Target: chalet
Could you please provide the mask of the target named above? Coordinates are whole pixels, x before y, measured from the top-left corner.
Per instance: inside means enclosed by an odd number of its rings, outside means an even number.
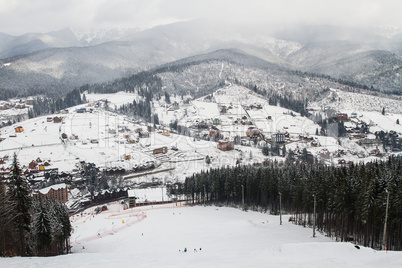
[[[155,127],[153,126],[147,126],[147,131],[150,132],[154,132],[155,131]]]
[[[380,156],[381,158],[382,154],[381,151],[377,148],[372,150],[371,150],[369,154],[372,156]]]
[[[255,136],[259,135],[260,133],[259,129],[251,127],[246,131],[246,134],[248,137]]]
[[[153,150],[153,154],[167,153],[168,149],[165,145],[164,147],[157,148]]]
[[[18,126],[15,128],[15,132],[18,133],[20,133],[24,131],[24,128],[22,126]]]
[[[227,112],[227,107],[226,106],[222,106],[220,112],[222,114],[226,114]]]
[[[63,114],[68,114],[69,112],[69,110],[67,109],[65,109],[60,112]]]
[[[131,155],[128,155],[124,154],[123,156],[124,160],[130,160],[131,159]]]
[[[35,169],[37,165],[37,162],[34,160],[32,160],[29,164],[29,169]]]
[[[56,123],[61,123],[63,118],[61,117],[57,117],[56,115],[53,119],[53,122]]]
[[[100,192],[99,192],[93,196],[93,202],[96,203],[101,203],[106,202],[111,200],[115,200],[121,198],[127,197],[127,190],[123,189],[117,189],[115,190],[104,190]]]
[[[0,164],[4,164],[5,162],[3,158],[0,158]]]
[[[80,108],[75,110],[77,111],[75,112],[80,113],[85,113],[86,112],[86,108]]]
[[[344,113],[339,113],[337,117],[337,120],[340,121],[347,121],[348,119],[348,115]]]
[[[53,120],[53,118],[51,117],[47,117],[47,122],[52,122]]]
[[[216,137],[220,137],[220,131],[218,129],[214,130],[216,129],[211,129],[209,132],[209,136],[211,136],[211,137],[215,135]]]
[[[58,184],[50,186],[40,190],[38,190],[33,193],[33,197],[36,198],[53,198],[64,203],[68,201],[67,186],[65,183],[60,183],[62,184]]]
[[[27,106],[23,103],[19,103],[15,105],[15,108],[18,109],[25,109],[26,107]]]
[[[170,132],[168,131],[164,131],[163,130],[162,135],[166,136],[170,136]]]
[[[150,135],[149,132],[140,132],[139,135],[140,138],[149,138]]]
[[[234,149],[234,142],[232,141],[228,141],[222,140],[218,142],[217,148],[220,150],[225,151],[229,151]]]

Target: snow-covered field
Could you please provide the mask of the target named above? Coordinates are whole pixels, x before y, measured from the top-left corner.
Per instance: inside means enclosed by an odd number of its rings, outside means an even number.
[[[281,107],[268,105],[267,100],[242,86],[229,85],[211,94],[209,99],[201,98],[192,101],[188,104],[183,104],[180,97],[172,97],[172,101],[180,102],[178,106],[172,109],[162,101],[154,103],[154,112],[158,113],[161,124],[156,132],[151,132],[149,138],[139,138],[135,131],[139,128],[146,130],[145,123],[104,110],[104,102],[100,101],[107,99],[109,107],[118,107],[125,103],[129,103],[138,98],[137,94],[121,92],[114,94],[87,94],[86,98],[92,102],[71,108],[67,114],[56,114],[63,118],[63,123],[47,122],[47,116],[30,119],[0,130],[1,137],[6,139],[0,143],[0,157],[17,153],[20,163],[25,166],[39,157],[52,165],[48,168],[57,168],[61,171],[71,171],[80,160],[94,163],[99,167],[122,167],[130,169],[146,161],[159,161],[161,170],[175,169],[168,174],[163,172],[162,176],[182,180],[196,172],[213,167],[219,167],[236,164],[236,160],[242,158],[242,164],[261,163],[265,158],[259,148],[235,145],[238,150],[223,152],[216,148],[216,142],[210,142],[172,133],[168,136],[161,135],[163,130],[170,130],[169,124],[176,119],[183,126],[190,127],[192,131],[202,135],[209,133],[207,129],[196,129],[196,125],[203,121],[211,124],[214,119],[221,121],[216,125],[224,136],[232,139],[236,136],[245,137],[247,129],[251,127],[257,128],[269,139],[274,132],[289,133],[290,139],[286,146],[286,150],[301,150],[305,148],[316,156],[322,149],[327,150],[334,155],[340,150],[347,152],[365,152],[366,157],[372,148],[364,149],[355,142],[338,142],[335,138],[313,135],[320,127],[311,120]],[[330,93],[336,95],[335,107],[341,112],[351,114],[356,111],[357,119],[368,123],[372,132],[381,130],[402,133],[402,125],[395,124],[397,119],[402,120],[401,114],[391,113],[400,101],[394,100],[392,105],[386,108],[386,114],[382,116],[380,105],[377,111],[360,110],[362,104],[354,106],[347,101],[350,93],[334,90]],[[384,98],[356,94],[355,100],[378,101],[383,104]],[[374,158],[368,157],[364,159],[350,154],[342,158],[348,161],[370,161]],[[168,154],[154,155],[151,150],[163,146],[168,146]],[[318,145],[312,146],[309,142],[301,141],[299,136],[312,137]],[[76,108],[84,107],[92,112],[76,113]],[[25,129],[22,133],[15,133],[14,128],[19,125]],[[211,164],[207,165],[204,160],[207,155],[212,159]],[[69,138],[63,144],[61,136],[64,132]],[[129,144],[124,135],[137,142]],[[224,114],[220,111],[225,105],[228,109]],[[131,155],[131,160],[124,160],[124,155]],[[8,167],[10,163],[6,162],[2,167]],[[172,147],[178,147],[178,151],[171,150]],[[334,159],[332,163],[337,164],[338,159]],[[350,121],[346,123],[354,127]],[[257,109],[258,104],[263,108]],[[321,108],[323,103],[318,104]],[[124,128],[124,132],[119,132]]]
[[[283,224],[279,225],[279,216],[250,211],[246,212],[232,208],[208,206],[200,206],[190,207],[180,204],[141,207],[125,210],[117,203],[108,206],[109,210],[93,216],[93,209],[89,209],[82,214],[70,217],[75,231],[71,236],[72,254],[54,257],[30,257],[0,258],[1,267],[154,267],[402,267],[402,252],[385,252],[362,247],[358,249],[351,243],[336,242],[319,233],[313,238],[311,228],[304,228],[288,222],[288,216],[283,216]]]

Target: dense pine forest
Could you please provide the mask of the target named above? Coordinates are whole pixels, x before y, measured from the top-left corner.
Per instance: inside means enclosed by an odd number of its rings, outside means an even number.
[[[0,256],[51,256],[61,254],[68,253],[69,249],[69,238],[72,230],[67,209],[63,203],[53,199],[32,199],[29,193],[29,187],[27,181],[19,167],[15,154],[7,187],[2,186],[0,189]]]
[[[242,166],[214,169],[196,174],[185,179],[185,184],[169,188],[171,194],[185,194],[194,203],[201,202],[212,203],[220,205],[242,206],[244,193],[244,209],[258,210],[279,215],[280,201],[281,194],[282,213],[292,214],[291,220],[296,224],[307,226],[312,226],[314,217],[314,195],[316,199],[316,224],[317,230],[339,241],[354,241],[359,244],[377,249],[382,248],[387,199],[389,192],[389,207],[387,220],[386,247],[390,250],[402,250],[402,157],[391,157],[387,161],[338,167],[331,166],[283,163],[274,162],[259,166]]]

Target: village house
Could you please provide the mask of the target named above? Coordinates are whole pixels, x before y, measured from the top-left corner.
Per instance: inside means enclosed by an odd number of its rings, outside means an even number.
[[[153,150],[153,154],[167,153],[168,149],[165,145],[164,147],[157,148]]]
[[[15,128],[15,132],[18,133],[20,133],[24,131],[24,128],[22,126],[18,126]]]
[[[59,123],[63,121],[61,120],[64,118],[55,116],[53,119],[54,124],[55,123]]]
[[[234,142],[232,141],[221,140],[220,142],[219,140],[217,147],[219,150],[226,151],[234,150]]]

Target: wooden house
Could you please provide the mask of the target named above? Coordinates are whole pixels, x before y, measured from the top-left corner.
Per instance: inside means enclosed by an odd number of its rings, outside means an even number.
[[[153,154],[167,153],[168,149],[165,145],[164,147],[157,148],[153,150]]]
[[[29,169],[35,169],[37,165],[37,162],[34,160],[32,160],[29,164]]]
[[[232,141],[228,141],[222,140],[218,142],[217,148],[220,150],[225,151],[229,151],[234,149],[234,142]]]
[[[63,118],[61,117],[57,117],[56,115],[53,119],[53,122],[56,123],[61,123]]]
[[[246,135],[249,137],[259,135],[260,133],[259,129],[255,128],[251,128],[253,127],[247,129],[249,130],[246,131]]]
[[[24,128],[22,126],[18,126],[15,128],[15,132],[18,133],[20,133],[24,131]]]
[[[338,121],[347,121],[348,119],[348,115],[344,113],[339,113],[337,117]]]
[[[149,138],[150,135],[149,132],[140,132],[139,135],[140,138]]]

